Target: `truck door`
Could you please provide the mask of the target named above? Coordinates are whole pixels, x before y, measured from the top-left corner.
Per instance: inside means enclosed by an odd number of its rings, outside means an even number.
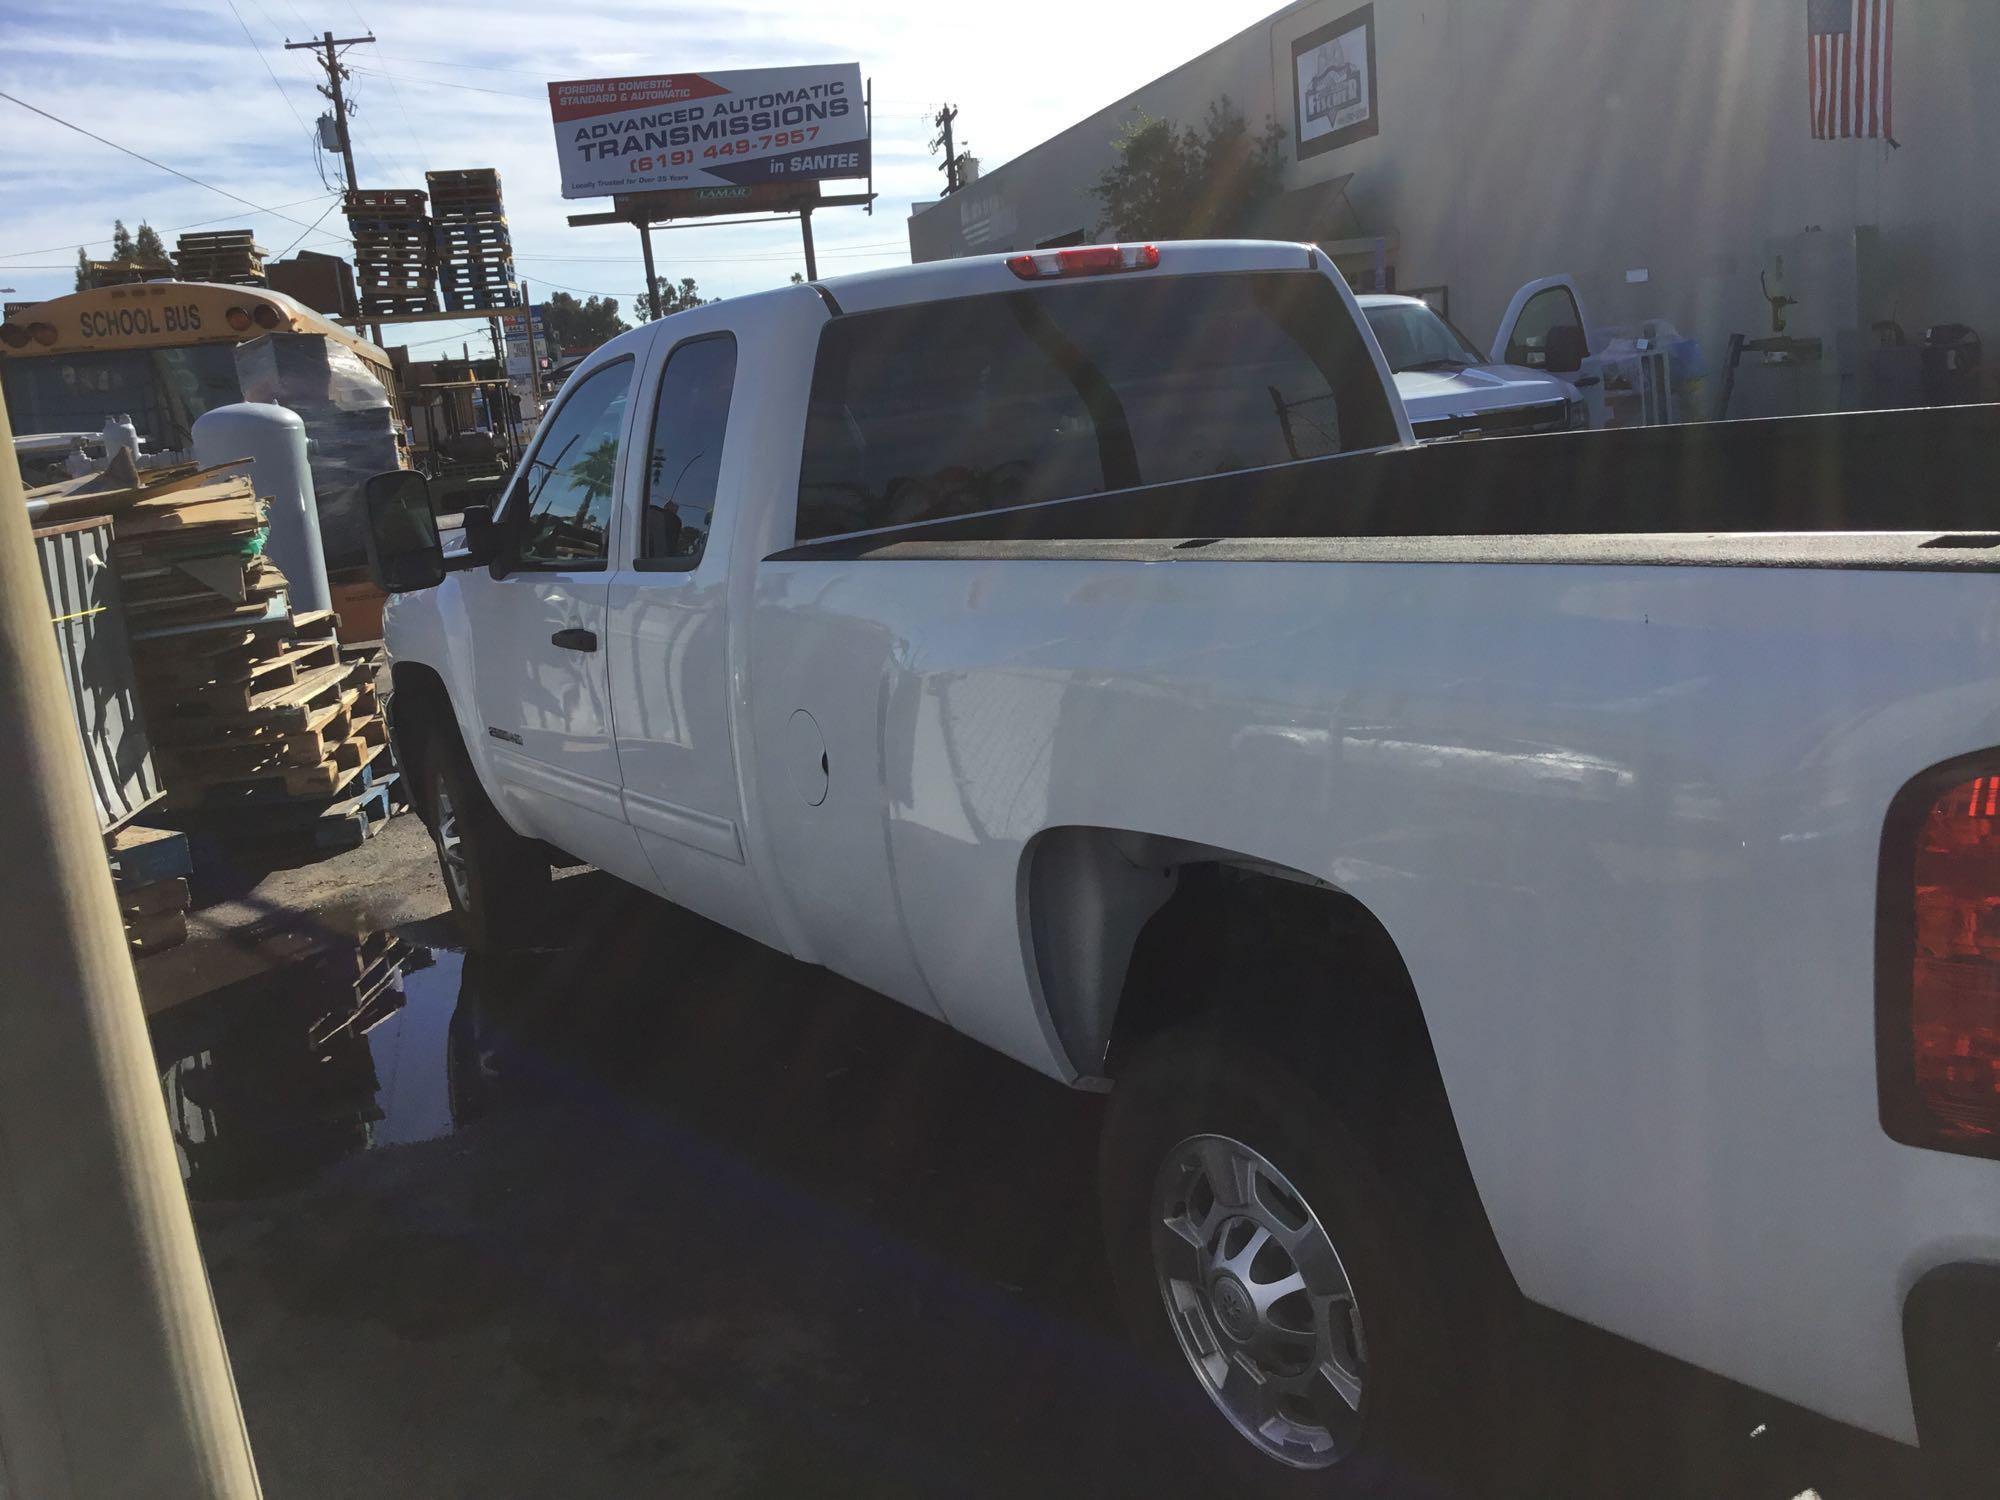
[[[609,583],[607,664],[625,810],[663,896],[766,943],[778,940],[746,858],[743,805],[735,763],[730,706],[729,561],[744,464],[728,447],[730,416],[738,365],[738,340],[725,330],[686,337],[670,349],[633,430],[635,454],[621,540]]]
[[[1571,277],[1562,275],[1533,280],[1516,292],[1501,322],[1490,352],[1491,361],[1544,371],[1575,385],[1590,407],[1590,427],[1604,427],[1606,412],[1601,357],[1591,349],[1577,289]]]
[[[593,864],[629,879],[646,869],[621,808],[620,779],[609,711],[604,651],[609,547],[635,363],[625,357],[575,380],[541,430],[501,509],[502,576],[475,569],[462,577],[480,726],[498,797],[526,830]]]

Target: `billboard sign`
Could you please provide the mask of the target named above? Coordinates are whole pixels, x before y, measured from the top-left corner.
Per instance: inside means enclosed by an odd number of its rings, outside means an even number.
[[[668,190],[861,177],[869,174],[869,139],[859,64],[832,64],[719,72],[551,82],[548,87],[565,200]]]
[[[1292,45],[1294,96],[1295,146],[1300,160],[1380,133],[1373,4],[1369,5],[1296,39]]]

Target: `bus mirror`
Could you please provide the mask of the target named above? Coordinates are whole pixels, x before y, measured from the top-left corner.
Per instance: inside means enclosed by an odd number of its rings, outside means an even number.
[[[370,569],[377,584],[388,593],[397,593],[434,587],[443,580],[445,569],[438,528],[425,477],[417,472],[398,469],[375,475],[365,482],[363,496],[367,522],[366,543]]]

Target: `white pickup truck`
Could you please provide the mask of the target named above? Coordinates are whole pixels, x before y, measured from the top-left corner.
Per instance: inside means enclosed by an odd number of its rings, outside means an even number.
[[[1209,1396],[1220,1417],[1184,1426],[1236,1493],[1368,1493],[1477,1397],[1466,1372],[1508,1360],[1482,1339],[1498,1287],[1834,1418],[1922,1447],[1941,1472],[1990,1483],[2000,1428],[2000,544],[1991,478],[2000,408],[1972,408],[1415,446],[1357,303],[1320,252],[1301,245],[1238,242],[1064,249],[881,271],[709,304],[619,336],[575,372],[493,515],[469,514],[465,550],[446,558],[418,475],[382,475],[368,496],[394,678],[393,725],[469,942],[498,945],[528,926],[554,861],[584,862],[913,1007],[1064,1083],[1110,1091],[1101,1151],[1103,1233],[1134,1337]]]

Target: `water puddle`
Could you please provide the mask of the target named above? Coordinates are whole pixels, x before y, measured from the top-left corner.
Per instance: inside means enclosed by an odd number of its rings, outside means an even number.
[[[464,955],[383,933],[324,943],[293,964],[232,984],[152,1018],[150,1030],[185,1183],[194,1198],[251,1198],[299,1184],[335,1160],[360,1151],[442,1137],[480,1108],[480,1076],[469,1013],[460,1015]]]

